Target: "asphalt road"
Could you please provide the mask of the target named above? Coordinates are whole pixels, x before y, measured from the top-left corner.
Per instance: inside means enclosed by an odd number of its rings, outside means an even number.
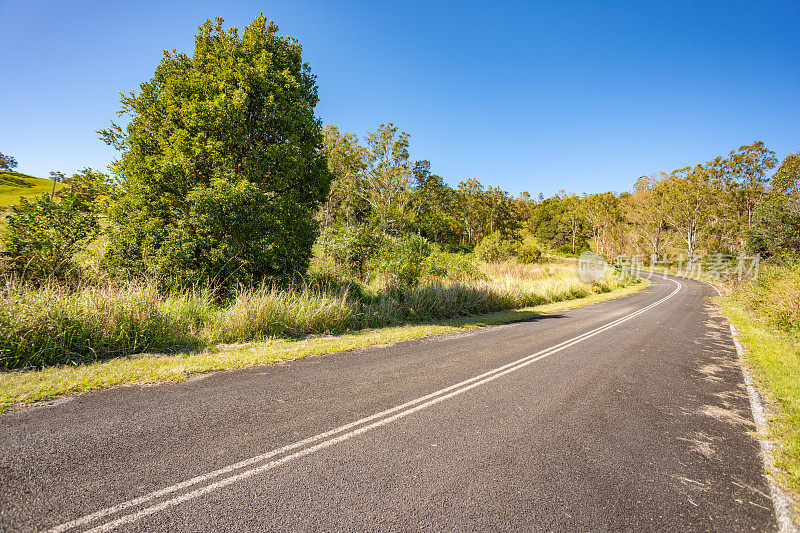
[[[628,296],[530,320],[456,334],[242,370],[217,373],[183,383],[116,388],[0,415],[0,530],[118,531],[451,530],[598,531],[602,530],[763,531],[777,528],[742,377],[728,327],[709,301],[713,289],[693,281],[655,278],[648,288]]]

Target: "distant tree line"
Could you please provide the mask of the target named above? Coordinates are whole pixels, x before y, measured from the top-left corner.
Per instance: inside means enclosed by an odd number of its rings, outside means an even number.
[[[800,252],[800,198],[797,191],[800,178],[800,154],[789,154],[779,166],[774,152],[758,141],[702,164],[640,177],[630,192],[575,195],[560,194],[536,203],[528,226],[541,242],[564,251],[576,251],[586,245],[611,259],[621,253],[657,256],[668,250],[680,250],[691,260],[700,253],[732,255],[757,252],[763,256]],[[571,244],[576,240],[580,245],[576,249]]]

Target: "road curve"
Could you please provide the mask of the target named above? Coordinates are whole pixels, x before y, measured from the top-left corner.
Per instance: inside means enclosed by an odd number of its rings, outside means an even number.
[[[664,530],[769,531],[777,528],[744,385],[728,327],[709,299],[714,289],[694,281],[656,277],[646,289],[628,296],[515,323],[273,365],[212,374],[183,383],[125,387],[79,395],[50,405],[0,414],[0,530],[5,531],[220,531],[413,529],[506,530]]]

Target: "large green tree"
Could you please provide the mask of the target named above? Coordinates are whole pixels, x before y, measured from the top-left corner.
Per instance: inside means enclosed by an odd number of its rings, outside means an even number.
[[[626,201],[626,213],[628,220],[632,223],[637,242],[649,253],[651,260],[655,260],[671,240],[671,232],[667,220],[668,203],[665,197],[665,188],[658,184],[668,178],[664,172],[640,177],[637,181],[632,194]]]
[[[766,256],[782,252],[800,252],[800,153],[787,155],[773,177],[770,190],[763,200],[753,211],[753,222],[746,232],[748,247],[750,251]]]
[[[773,151],[768,149],[762,141],[757,141],[750,145],[743,145],[736,150],[732,150],[727,157],[717,157],[704,166],[708,171],[714,186],[721,192],[713,214],[717,221],[715,231],[720,246],[731,251],[743,251],[745,244],[745,233],[752,223],[754,210],[764,197],[768,189],[769,178],[768,173],[778,162]]]
[[[615,240],[614,230],[622,217],[622,211],[618,197],[613,192],[604,192],[591,195],[585,195],[580,203],[580,213],[589,228],[596,252],[611,258],[618,251]]]
[[[781,164],[775,174],[772,181],[772,192],[776,192],[784,194],[800,194],[800,152],[788,155]]]
[[[419,234],[429,240],[436,243],[457,243],[459,239],[458,223],[454,215],[455,191],[447,185],[442,177],[431,172],[430,162],[426,160],[416,161],[412,172],[415,185],[413,201],[414,223]]]
[[[224,29],[222,19],[204,22],[196,36],[193,55],[166,51],[151,80],[141,84],[139,91],[121,94],[121,114],[130,120],[124,127],[116,124],[101,132],[102,138],[122,152],[112,168],[120,181],[123,195],[111,213],[110,262],[132,273],[149,271],[164,280],[180,279],[181,283],[210,282],[223,285],[244,280],[284,279],[306,270],[314,237],[313,214],[326,197],[331,179],[323,150],[321,123],[313,112],[318,100],[316,81],[302,57],[300,44],[294,38],[278,35],[278,27],[260,14],[240,35],[235,28]],[[253,232],[250,240],[264,246],[255,251],[238,246],[246,233]],[[259,205],[263,216],[255,222],[236,215],[236,208],[252,214]],[[169,270],[179,267],[189,274],[178,276]]]
[[[352,133],[340,133],[337,127],[329,124],[323,129],[324,139],[324,150],[326,155],[328,167],[333,177],[327,198],[319,217],[323,229],[335,224],[351,226],[362,221],[369,216],[370,206],[359,194],[359,187],[366,165],[366,149],[359,144],[356,135]]]

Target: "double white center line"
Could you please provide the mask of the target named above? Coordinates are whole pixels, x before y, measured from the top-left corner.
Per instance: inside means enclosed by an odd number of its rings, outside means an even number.
[[[479,386],[521,369],[539,360],[563,350],[625,322],[672,298],[683,286],[673,279],[665,278],[678,285],[672,293],[643,308],[597,328],[551,347],[466,380],[397,406],[311,437],[161,489],[142,496],[95,512],[57,526],[48,531],[55,533],[68,531],[72,529],[90,527],[89,531],[108,531],[209,493],[349,439],[420,411]],[[102,519],[108,520],[91,527]]]

